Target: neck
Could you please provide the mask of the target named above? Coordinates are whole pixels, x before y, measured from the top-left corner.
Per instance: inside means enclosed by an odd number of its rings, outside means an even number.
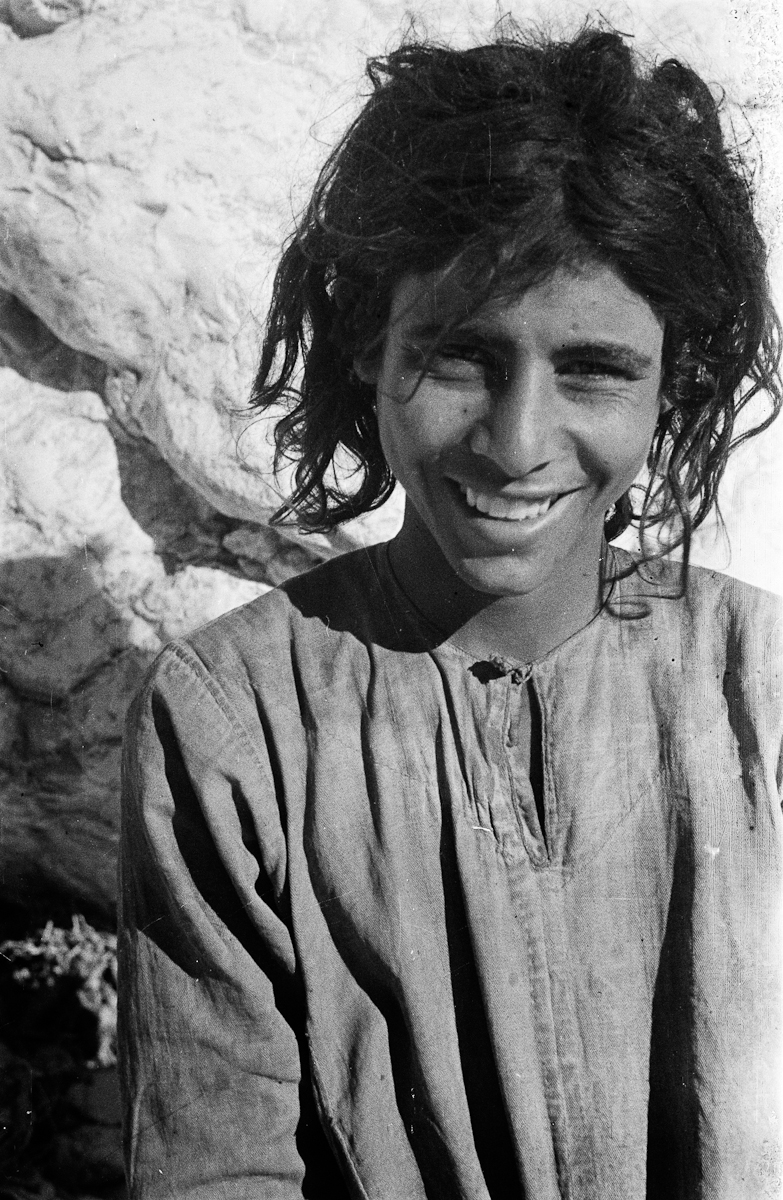
[[[565,570],[555,572],[533,591],[522,595],[497,596],[476,591],[463,581],[451,567],[430,534],[420,522],[407,522],[389,547],[389,560],[395,577],[411,604],[441,635],[478,659],[498,655],[522,661],[533,661],[542,657],[588,624],[601,608],[602,572],[601,552],[595,552],[584,561],[569,561]]]

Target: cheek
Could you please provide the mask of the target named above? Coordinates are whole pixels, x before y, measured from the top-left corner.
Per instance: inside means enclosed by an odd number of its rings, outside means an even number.
[[[616,420],[608,422],[601,428],[592,430],[588,440],[592,471],[603,475],[605,486],[614,487],[619,493],[629,488],[645,466],[656,427],[658,409],[657,404],[653,407],[644,406],[641,416],[638,412],[633,416],[619,415]]]
[[[401,399],[387,395],[379,399],[377,415],[380,442],[386,459],[395,475],[404,483],[404,475],[414,473],[419,468],[436,461],[443,452],[457,444],[467,436],[470,426],[469,407],[458,400],[448,406],[441,404],[423,386],[414,397]]]
[[[395,477],[407,488],[414,472],[421,448],[420,444],[408,422],[401,418],[396,402],[390,402],[393,406],[390,411],[388,400],[384,406],[379,405],[378,414],[378,427],[381,446],[386,461]]]
[[[649,393],[646,404],[641,410],[639,418],[633,423],[634,441],[640,469],[644,466],[649,455],[655,433],[662,410],[662,402],[659,389],[657,387]]]

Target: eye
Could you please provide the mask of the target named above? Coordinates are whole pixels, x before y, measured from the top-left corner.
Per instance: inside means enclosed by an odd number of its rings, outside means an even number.
[[[428,377],[437,381],[472,384],[490,387],[498,374],[498,365],[486,348],[469,342],[450,342],[433,348],[427,353],[421,367]]]
[[[448,380],[473,382],[472,381],[484,382],[485,364],[483,355],[474,347],[457,345],[447,345],[434,350],[427,364],[427,372],[431,377]]]
[[[591,358],[583,358],[563,364],[558,368],[557,373],[562,376],[575,376],[579,378],[607,378],[632,380],[637,376],[627,369],[615,363]]]
[[[630,386],[644,377],[644,373],[636,369],[634,365],[597,354],[593,355],[580,354],[559,363],[556,367],[556,375],[560,378],[562,385],[576,396],[593,397],[615,397],[622,393],[625,394]]]

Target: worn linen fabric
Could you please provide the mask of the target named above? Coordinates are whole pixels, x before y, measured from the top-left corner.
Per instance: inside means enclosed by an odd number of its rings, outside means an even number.
[[[374,1200],[525,1198],[529,1200],[730,1200],[778,1195],[780,806],[779,608],[772,597],[723,576],[692,568],[686,598],[677,598],[677,572],[649,566],[616,584],[610,603],[591,624],[537,663],[476,661],[417,622],[389,574],[383,549],[344,556],[218,621],[162,653],[132,711],[127,747],[121,881],[121,1036],[131,1197],[368,1197]],[[526,721],[539,741],[544,815],[542,828],[515,733]]]

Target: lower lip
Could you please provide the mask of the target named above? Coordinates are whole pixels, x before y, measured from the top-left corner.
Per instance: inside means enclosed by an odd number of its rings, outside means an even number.
[[[459,485],[451,481],[453,493],[463,513],[476,525],[480,525],[482,534],[487,534],[498,540],[512,539],[517,542],[521,538],[534,537],[550,523],[556,520],[569,493],[559,495],[550,505],[546,512],[536,517],[512,519],[491,516],[468,504],[467,500]]]

